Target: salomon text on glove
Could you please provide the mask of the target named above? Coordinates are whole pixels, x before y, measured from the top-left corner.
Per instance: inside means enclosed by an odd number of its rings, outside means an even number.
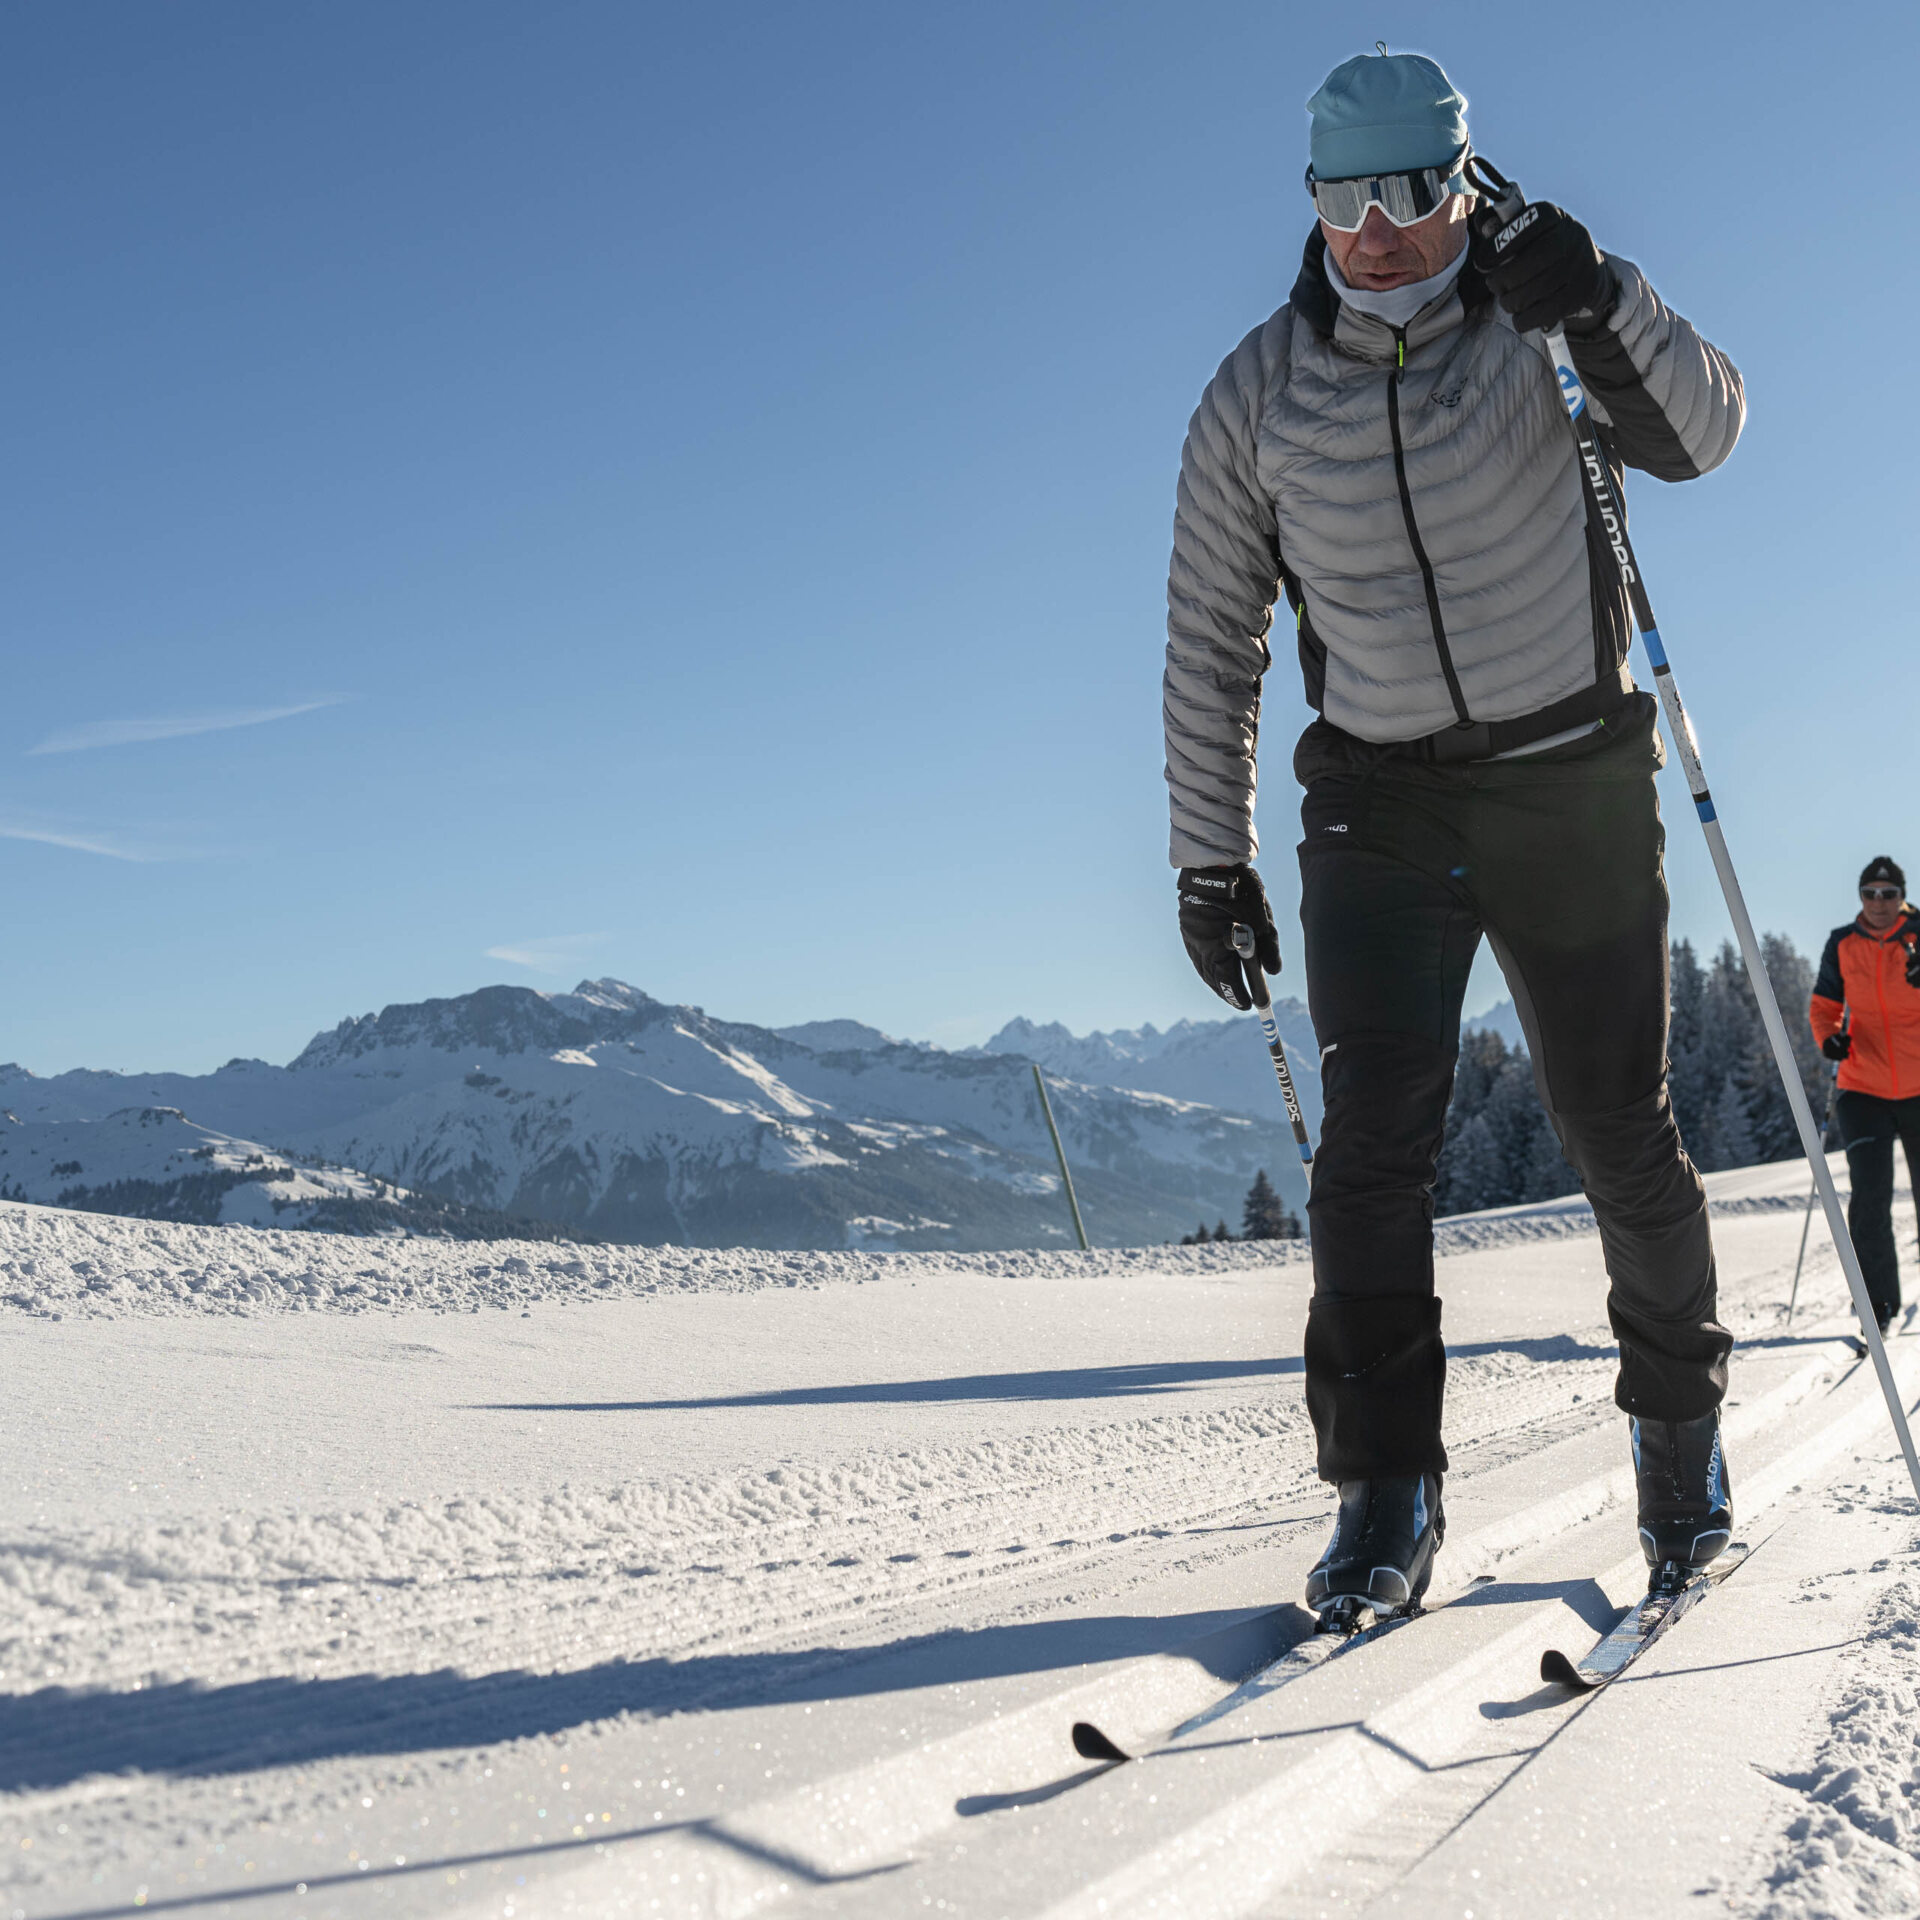
[[[1837,1062],[1847,1060],[1851,1050],[1851,1037],[1848,1031],[1841,1029],[1829,1034],[1821,1044],[1821,1052],[1826,1058]]]
[[[1277,931],[1259,876],[1249,864],[1182,869],[1178,876],[1179,926],[1188,953],[1203,982],[1237,1009],[1246,1011],[1254,1004],[1246,969],[1257,963],[1266,973],[1277,974],[1282,967]],[[1243,962],[1231,943],[1236,924],[1252,928],[1256,944],[1255,959]]]
[[[1491,211],[1475,217],[1471,260],[1520,331],[1545,330],[1559,324],[1604,321],[1618,297],[1618,281],[1585,226],[1552,202],[1534,202],[1504,226]]]

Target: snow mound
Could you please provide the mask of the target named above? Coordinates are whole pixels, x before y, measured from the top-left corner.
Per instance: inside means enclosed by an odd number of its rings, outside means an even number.
[[[256,1315],[309,1311],[359,1313],[375,1310],[467,1312],[683,1293],[752,1292],[768,1288],[857,1284],[899,1273],[962,1272],[1010,1276],[1099,1273],[1234,1271],[1305,1260],[1305,1244],[1272,1242],[1201,1247],[951,1254],[638,1247],[504,1240],[455,1242],[417,1238],[368,1240],[340,1235],[132,1220],[28,1205],[0,1204],[0,1315],[113,1318],[142,1313]]]
[[[1849,1656],[1849,1674],[1810,1769],[1799,1775],[1775,1776],[1779,1785],[1805,1796],[1805,1810],[1792,1820],[1765,1883],[1765,1899],[1753,1910],[1758,1920],[1807,1920],[1816,1915],[1835,1919],[1920,1913],[1920,1750],[1914,1731],[1920,1703],[1913,1674],[1920,1649],[1920,1585],[1901,1580],[1880,1597],[1864,1640]]]

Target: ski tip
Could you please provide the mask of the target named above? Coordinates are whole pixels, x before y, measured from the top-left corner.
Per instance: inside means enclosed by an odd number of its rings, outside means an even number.
[[[1591,1691],[1591,1685],[1564,1654],[1554,1649],[1548,1649],[1541,1655],[1540,1676],[1544,1683],[1561,1686],[1576,1692]]]
[[[1118,1764],[1128,1762],[1132,1757],[1091,1722],[1081,1721],[1075,1723],[1072,1729],[1072,1742],[1077,1754],[1084,1759]]]

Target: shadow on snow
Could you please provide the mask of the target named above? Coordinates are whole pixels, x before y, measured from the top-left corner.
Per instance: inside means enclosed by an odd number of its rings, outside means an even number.
[[[762,1392],[677,1399],[619,1401],[484,1403],[475,1410],[531,1412],[635,1413],[738,1408],[938,1402],[1080,1400],[1158,1395],[1221,1382],[1295,1375],[1303,1370],[1300,1356],[1150,1363],[770,1390]],[[1563,1362],[1613,1357],[1615,1346],[1588,1344],[1565,1334],[1546,1337],[1459,1343],[1448,1350],[1457,1359],[1508,1351],[1536,1361]]]
[[[46,1690],[0,1697],[0,1793],[60,1787],[90,1775],[133,1772],[202,1776],[304,1764],[337,1757],[476,1748],[555,1733],[617,1717],[846,1698],[1040,1672],[1182,1648],[1248,1618],[1244,1609],[1161,1616],[1048,1619],[909,1638],[876,1646],[607,1662],[577,1671],[549,1674],[509,1671],[473,1676],[452,1671],[303,1680],[283,1675],[213,1687],[189,1681],[128,1691]]]

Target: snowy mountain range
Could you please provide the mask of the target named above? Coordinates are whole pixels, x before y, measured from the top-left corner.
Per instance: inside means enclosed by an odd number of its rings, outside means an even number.
[[[519,1221],[409,1190],[350,1168],[287,1154],[199,1126],[171,1106],[123,1108],[101,1119],[27,1123],[11,1112],[0,1112],[0,1199],[191,1223],[315,1229],[324,1231],[422,1233],[451,1238],[566,1237],[563,1229]]]
[[[1479,1031],[1497,1034],[1511,1048],[1526,1049],[1526,1039],[1514,1002],[1508,997],[1478,1014],[1466,1016],[1461,1023],[1463,1033]]]
[[[616,1241],[660,1244],[979,1249],[1067,1242],[1070,1227],[1028,1062],[1043,1064],[1091,1239],[1109,1245],[1165,1240],[1204,1219],[1234,1218],[1254,1173],[1264,1167],[1296,1207],[1304,1186],[1266,1057],[1248,1018],[1087,1037],[1015,1021],[984,1048],[958,1053],[898,1041],[851,1020],[771,1030],[663,1003],[620,981],[599,980],[562,995],[501,986],[344,1020],[284,1067],[239,1059],[206,1076],[75,1071],[47,1077],[0,1065],[0,1177],[17,1196],[178,1218],[253,1219],[263,1206],[281,1224],[337,1224],[342,1203],[477,1209]],[[214,1212],[190,1210],[184,1182],[227,1181]],[[1294,1066],[1311,1113],[1319,1112],[1310,1037]],[[324,1162],[347,1184],[331,1187],[299,1162]],[[1293,1005],[1283,1020],[1291,1040],[1305,1022]]]
[[[976,1053],[1014,1056],[1037,1062],[1050,1073],[1089,1084],[1117,1086],[1256,1115],[1279,1113],[1279,1096],[1273,1068],[1250,1015],[1207,1022],[1180,1021],[1163,1032],[1151,1026],[1076,1037],[1059,1022],[1041,1026],[1020,1018],[1009,1023]],[[1317,1132],[1321,1109],[1317,1046],[1306,1009],[1297,999],[1275,1001],[1275,1012],[1309,1128]]]

